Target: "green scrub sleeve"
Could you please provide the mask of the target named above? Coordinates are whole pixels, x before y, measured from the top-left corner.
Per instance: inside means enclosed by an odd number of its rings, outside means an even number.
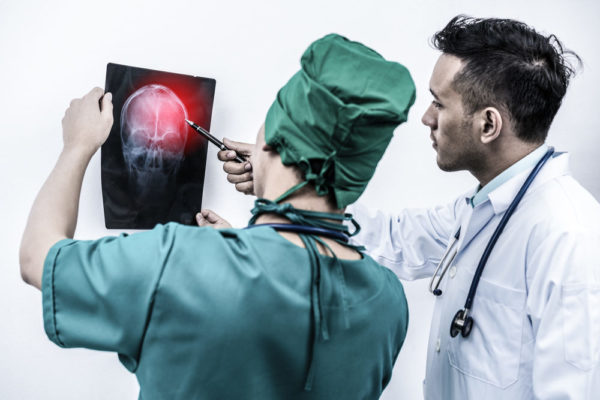
[[[153,298],[165,266],[168,262],[177,224],[158,225],[151,231],[87,241],[67,239],[61,240],[51,248],[45,260],[42,282],[43,316],[45,330],[50,340],[62,347],[82,347],[99,350],[117,352],[122,363],[132,372],[136,370],[142,342],[152,310]]]

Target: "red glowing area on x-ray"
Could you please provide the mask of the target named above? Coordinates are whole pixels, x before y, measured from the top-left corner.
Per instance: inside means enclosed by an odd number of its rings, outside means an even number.
[[[145,150],[153,156],[163,159],[182,159],[188,135],[187,126],[184,120],[189,117],[186,108],[180,98],[170,89],[164,85],[150,84],[140,88],[127,99],[123,107],[121,115],[121,122],[124,144],[131,152],[139,154]]]

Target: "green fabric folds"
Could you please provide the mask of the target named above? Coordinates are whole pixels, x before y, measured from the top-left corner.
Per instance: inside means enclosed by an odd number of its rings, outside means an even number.
[[[279,92],[267,115],[265,125],[265,141],[279,152],[285,165],[298,165],[304,173],[304,179],[314,185],[319,196],[333,193],[338,208],[343,208],[357,199],[364,190],[393,135],[393,130],[407,119],[407,114],[415,99],[415,86],[407,69],[400,64],[388,61],[372,49],[336,34],[330,34],[312,43],[301,57],[301,68]]]
[[[318,343],[328,341],[330,337],[328,325],[327,307],[323,307],[321,281],[322,271],[317,242],[329,250],[332,255],[337,269],[336,278],[341,290],[341,307],[345,330],[350,328],[346,295],[347,289],[342,264],[328,244],[317,236],[304,234],[298,234],[308,251],[311,268],[311,306],[313,313],[313,324],[314,328],[311,340],[311,354],[304,389],[309,392],[312,388],[316,370],[315,357]],[[251,212],[253,216],[249,222],[249,227],[253,226],[260,215],[267,213],[281,215],[295,224],[317,227],[343,233],[348,236],[352,236],[360,232],[360,227],[350,214],[339,214],[297,209],[289,203],[280,204],[276,201],[265,199],[257,199]],[[359,251],[363,251],[364,247],[350,244],[336,240],[343,245],[351,247]],[[343,222],[351,222],[355,230],[351,233],[348,226]]]

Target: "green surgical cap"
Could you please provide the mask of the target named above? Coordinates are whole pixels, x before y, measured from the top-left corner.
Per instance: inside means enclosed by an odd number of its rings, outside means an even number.
[[[314,185],[319,196],[333,193],[338,208],[343,208],[357,200],[367,185],[397,126],[406,121],[408,112],[415,99],[415,86],[408,70],[401,64],[388,61],[376,52],[360,43],[351,41],[337,34],[330,34],[312,43],[301,57],[301,68],[278,93],[277,97],[267,113],[265,124],[265,141],[280,154],[283,164],[299,166],[304,174],[304,179]]]

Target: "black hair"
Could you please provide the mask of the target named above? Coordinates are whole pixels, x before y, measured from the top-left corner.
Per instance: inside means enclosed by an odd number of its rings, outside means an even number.
[[[522,22],[509,19],[482,19],[459,15],[449,22],[444,29],[436,33],[432,39],[433,46],[446,54],[454,55],[463,61],[463,67],[456,75],[453,82],[453,87],[462,97],[466,112],[470,114],[489,106],[500,108],[508,113],[517,135],[521,140],[532,143],[540,143],[544,141],[554,117],[559,108],[575,69],[569,62],[566,56],[573,56],[581,66],[581,59],[574,52],[564,49],[560,41],[554,35],[544,36]]]

